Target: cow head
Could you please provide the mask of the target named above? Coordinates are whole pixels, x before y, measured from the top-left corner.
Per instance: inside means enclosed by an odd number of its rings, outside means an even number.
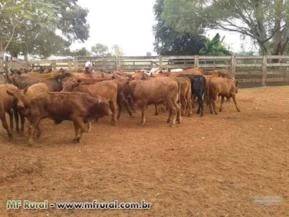
[[[110,105],[108,100],[104,99],[101,97],[97,97],[96,100],[95,109],[94,107],[94,112],[96,112],[97,119],[98,118],[99,118],[103,116],[108,116],[112,114],[112,112],[110,108]]]
[[[62,83],[63,87],[63,91],[71,91],[76,87],[79,85],[80,81],[74,77],[66,77],[63,81]]]
[[[25,97],[22,91],[20,90],[7,90],[7,94],[13,96],[16,100],[16,102],[17,108],[22,109],[26,108],[28,104],[28,100]]]

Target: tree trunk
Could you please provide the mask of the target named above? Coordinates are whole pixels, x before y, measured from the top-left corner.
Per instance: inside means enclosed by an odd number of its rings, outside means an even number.
[[[269,50],[266,43],[261,41],[256,42],[258,43],[260,51],[259,49],[260,56],[261,55],[268,55],[269,54]]]

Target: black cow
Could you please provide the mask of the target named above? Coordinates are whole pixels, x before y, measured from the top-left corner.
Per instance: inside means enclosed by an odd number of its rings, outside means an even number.
[[[200,116],[203,116],[204,106],[203,104],[205,95],[206,93],[206,80],[204,76],[202,75],[201,75],[182,74],[181,73],[180,77],[186,77],[190,79],[191,83],[191,91],[193,99],[194,101],[196,97],[197,99],[198,105],[197,114],[200,114]]]

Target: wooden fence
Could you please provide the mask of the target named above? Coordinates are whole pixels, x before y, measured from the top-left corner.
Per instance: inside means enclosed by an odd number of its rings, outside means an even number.
[[[155,67],[166,69],[200,67],[209,71],[215,69],[224,69],[234,74],[243,86],[253,86],[280,85],[285,84],[289,85],[289,56],[153,56],[149,57],[145,56],[124,56],[119,58],[113,57],[107,57],[103,58],[95,57],[79,57],[74,59],[52,60],[44,60],[30,61],[31,67],[36,68],[42,66],[49,66],[55,69],[64,68],[70,69],[73,68],[83,68],[86,61],[91,61],[93,64],[95,69],[109,72],[117,70],[132,71],[143,69],[147,69],[148,70]]]

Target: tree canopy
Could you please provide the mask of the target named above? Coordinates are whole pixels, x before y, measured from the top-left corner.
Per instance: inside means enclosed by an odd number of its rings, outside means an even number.
[[[231,52],[225,48],[223,44],[224,38],[223,36],[222,40],[220,36],[218,33],[210,40],[211,39],[206,39],[206,40],[203,47],[201,49],[199,53],[202,55],[223,56],[221,55],[231,55]]]
[[[156,53],[163,55],[187,55],[206,54],[223,55],[231,53],[223,46],[223,40],[220,40],[220,36],[216,35],[214,39],[211,40],[206,38],[203,34],[203,29],[194,29],[194,31],[187,32],[181,30],[181,31],[172,24],[174,23],[170,23],[164,18],[163,14],[165,13],[165,0],[157,0],[154,6],[154,10],[155,16],[157,23],[154,27],[155,39],[154,45]]]
[[[109,55],[109,50],[107,46],[100,43],[97,43],[97,44],[91,47],[91,51],[95,56],[99,57],[103,57]]]
[[[154,12],[157,23],[154,27],[155,38],[154,47],[156,52],[161,55],[191,55],[198,54],[201,48],[204,46],[205,38],[199,34],[193,33],[181,33],[172,28],[166,21],[162,19],[162,15],[164,8],[164,0],[157,0],[154,6]]]
[[[229,31],[237,32],[243,35],[251,37],[258,45],[262,54],[283,54],[288,44],[289,38],[289,0],[205,0],[180,0],[176,1],[172,0],[164,0],[164,9],[161,17],[178,31],[185,32],[197,32],[208,28],[221,29]]]
[[[12,55],[16,56],[19,54],[27,55],[28,54],[33,54],[46,57],[52,54],[61,53],[69,47],[72,42],[76,40],[85,41],[89,35],[89,27],[86,18],[88,11],[82,8],[77,4],[77,0],[1,0],[0,3],[0,49],[2,52],[9,51]]]

